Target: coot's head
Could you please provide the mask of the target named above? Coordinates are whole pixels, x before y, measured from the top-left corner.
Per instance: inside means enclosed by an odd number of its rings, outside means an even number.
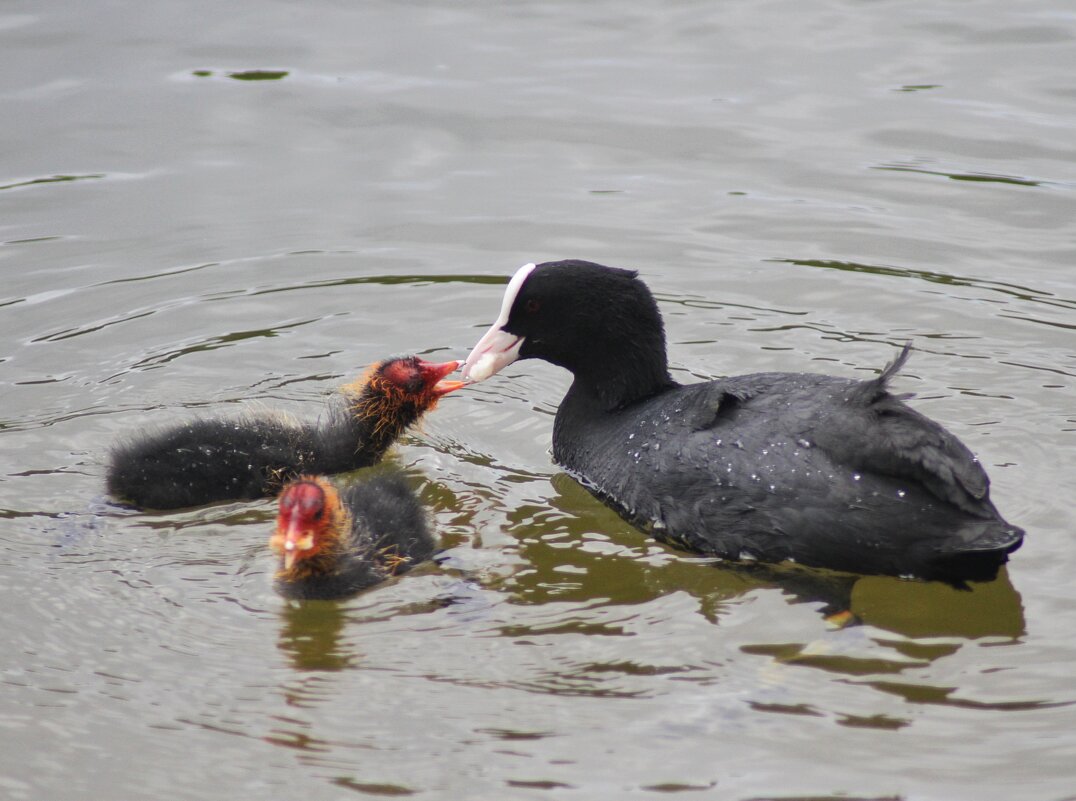
[[[303,477],[288,484],[280,494],[276,529],[269,541],[270,548],[280,556],[284,573],[293,571],[298,565],[327,550],[342,534],[344,516],[338,495],[332,484],[321,478]]]
[[[455,360],[443,363],[431,363],[414,356],[387,359],[374,365],[366,378],[367,383],[378,385],[381,391],[395,393],[401,397],[410,401],[431,406],[442,396],[463,386],[463,382],[444,380],[446,376],[459,367],[460,362]]]
[[[464,382],[444,378],[459,366],[460,362],[431,363],[414,356],[391,358],[373,365],[359,381],[344,388],[345,392],[357,397],[353,410],[357,417],[374,421],[376,431],[399,432],[414,422],[424,413],[434,408],[441,397],[463,386]]]
[[[464,378],[471,381],[484,380],[518,359],[539,358],[567,369],[606,406],[618,406],[654,392],[672,383],[668,375],[663,323],[653,296],[634,271],[612,268],[585,261],[571,260],[526,265],[518,270],[508,284],[498,319],[471,351],[464,365]]]

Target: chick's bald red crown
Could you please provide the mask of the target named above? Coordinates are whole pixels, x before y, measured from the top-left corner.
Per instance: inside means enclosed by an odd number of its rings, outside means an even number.
[[[425,391],[430,391],[436,396],[444,395],[463,386],[465,382],[444,380],[446,376],[458,368],[461,363],[457,360],[441,363],[433,363],[414,356],[406,358],[392,359],[378,365],[374,371],[392,384],[408,393],[419,394]]]

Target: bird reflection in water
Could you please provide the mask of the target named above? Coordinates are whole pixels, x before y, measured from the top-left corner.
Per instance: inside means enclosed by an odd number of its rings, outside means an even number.
[[[1025,633],[1025,622],[1021,599],[1003,566],[995,580],[956,587],[943,583],[875,576],[862,576],[797,566],[731,562],[685,556],[656,543],[597,501],[569,475],[562,473],[552,477],[553,494],[546,506],[522,506],[509,515],[521,553],[532,569],[519,572],[512,580],[518,601],[526,603],[589,601],[603,597],[608,605],[630,605],[644,603],[675,592],[687,592],[698,601],[700,614],[717,624],[728,607],[750,592],[769,589],[783,592],[792,603],[812,603],[833,628],[861,623],[908,638],[951,637],[974,639],[989,637],[1016,639]]]
[[[346,605],[333,601],[309,601],[305,602],[288,602],[281,610],[281,630],[277,645],[297,671],[337,671],[355,666],[359,656],[352,646],[341,638],[347,616]]]

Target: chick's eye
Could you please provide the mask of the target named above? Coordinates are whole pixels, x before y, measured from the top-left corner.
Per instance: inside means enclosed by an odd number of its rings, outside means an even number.
[[[525,312],[529,314],[536,314],[541,308],[541,301],[535,298],[531,298],[525,301],[524,308]]]

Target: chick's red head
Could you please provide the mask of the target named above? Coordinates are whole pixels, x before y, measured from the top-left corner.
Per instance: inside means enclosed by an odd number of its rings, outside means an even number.
[[[289,572],[298,563],[313,556],[324,548],[328,539],[333,536],[334,516],[331,511],[340,504],[335,488],[326,481],[313,478],[302,478],[285,486],[280,496],[276,529],[269,541],[270,548],[281,556],[284,570]]]
[[[390,385],[394,390],[421,407],[431,406],[442,396],[463,386],[464,382],[444,380],[445,376],[457,369],[461,362],[455,360],[443,363],[434,363],[423,360],[414,355],[386,360],[375,366],[371,380],[380,380]]]
[[[393,438],[427,412],[434,408],[442,396],[463,386],[465,382],[445,380],[446,376],[459,366],[459,362],[431,363],[414,356],[389,359],[373,365],[359,382],[345,387],[345,391],[357,399],[353,407],[354,413],[361,418],[373,421],[375,432],[385,434]]]

